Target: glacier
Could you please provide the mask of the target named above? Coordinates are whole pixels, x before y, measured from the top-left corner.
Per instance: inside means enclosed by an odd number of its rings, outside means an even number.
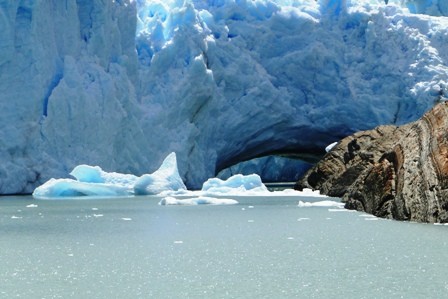
[[[0,194],[29,193],[52,177],[68,178],[69,170],[80,164],[100,165],[102,169],[139,176],[152,172],[170,152],[176,152],[180,176],[188,188],[197,188],[220,171],[240,162],[273,154],[292,155],[300,158],[323,155],[325,146],[351,133],[381,124],[401,124],[418,118],[438,101],[446,100],[448,63],[448,3],[441,0],[388,1],[362,0],[358,1],[310,0],[196,0],[192,1],[124,0],[105,1],[95,0],[33,1],[0,1],[0,104],[2,109],[0,140]]]

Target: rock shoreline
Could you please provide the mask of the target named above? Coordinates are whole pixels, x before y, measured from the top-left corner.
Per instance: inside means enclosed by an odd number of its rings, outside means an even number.
[[[359,132],[343,139],[317,164],[312,168],[296,183],[295,188],[299,190],[306,188],[318,189],[324,194],[336,197],[341,197],[347,208],[366,212],[379,217],[420,222],[439,223],[448,223],[448,102],[442,102],[437,105],[420,119],[414,122],[401,126],[380,126],[372,130]]]

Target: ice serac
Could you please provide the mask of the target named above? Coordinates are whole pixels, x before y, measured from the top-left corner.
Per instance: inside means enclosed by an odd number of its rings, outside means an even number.
[[[160,193],[164,191],[175,191],[186,190],[186,187],[183,182],[178,172],[176,154],[172,153],[167,156],[158,170],[151,174],[147,174],[143,175],[135,182],[134,187],[134,191],[135,195],[155,195]]]
[[[94,0],[0,1],[0,108],[2,112],[0,139],[0,193],[28,193],[52,177],[68,177],[69,170],[80,164],[101,165],[104,169],[139,175],[156,170],[147,168],[159,164],[169,152],[177,152],[180,176],[190,188],[199,188],[205,180],[222,170],[241,161],[270,154],[306,155],[318,153],[328,144],[359,130],[370,129],[380,124],[401,124],[418,118],[438,100],[444,99],[447,91],[448,29],[446,15],[446,4],[442,1],[408,1],[404,7],[391,0],[387,6],[381,1],[310,1],[268,0],[246,1],[222,0],[218,1]]]
[[[423,222],[448,222],[448,101],[439,104],[427,113],[418,121],[402,126],[380,126],[373,130],[360,132],[346,138],[341,141],[313,168],[296,185],[296,189],[309,188],[319,189],[323,193],[331,196],[342,197],[346,207],[370,213],[376,216],[404,220]]]

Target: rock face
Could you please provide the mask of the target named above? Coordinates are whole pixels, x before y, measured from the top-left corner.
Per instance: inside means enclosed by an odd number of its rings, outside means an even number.
[[[437,105],[419,120],[402,126],[380,126],[372,130],[360,132],[343,139],[315,166],[307,172],[303,178],[296,184],[295,189],[312,188],[330,196],[341,197],[347,208],[366,212],[380,217],[423,222],[448,222],[448,103],[444,102]]]

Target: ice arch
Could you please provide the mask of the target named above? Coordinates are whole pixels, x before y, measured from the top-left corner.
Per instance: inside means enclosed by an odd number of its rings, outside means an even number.
[[[157,146],[178,152],[181,173],[189,186],[198,187],[206,179],[227,167],[249,159],[273,153],[315,154],[323,150],[326,145],[354,131],[375,127],[380,124],[403,123],[417,118],[439,98],[443,98],[447,87],[444,74],[447,69],[443,62],[446,56],[443,46],[445,38],[441,31],[435,30],[429,35],[423,34],[428,28],[405,9],[395,5],[385,5],[381,0],[377,6],[359,7],[349,1],[339,4],[335,1],[305,1],[296,7],[276,5],[269,1],[211,1],[197,9],[194,1],[174,8],[158,4],[141,8],[137,44],[140,61],[140,102],[157,107],[157,113],[147,113],[143,119],[143,128],[148,132],[163,125],[171,139],[157,140]],[[443,28],[443,20],[434,19],[433,28]]]
[[[276,155],[271,155],[267,156],[261,157],[238,163],[220,171],[216,176],[224,180],[236,174],[249,175],[254,173],[259,175],[261,179],[264,183],[295,182],[313,165],[304,161],[292,156]]]

